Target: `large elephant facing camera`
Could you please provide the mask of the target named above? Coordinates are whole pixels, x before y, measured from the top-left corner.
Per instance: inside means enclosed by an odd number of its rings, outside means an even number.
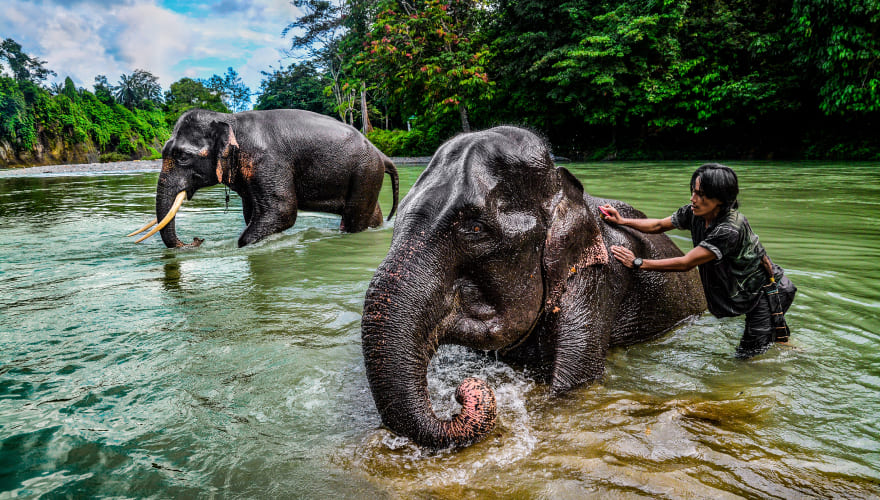
[[[462,411],[449,421],[436,418],[428,396],[426,374],[429,361],[441,344],[457,344],[497,353],[501,359],[532,365],[543,372],[556,394],[602,377],[608,348],[654,338],[705,309],[705,300],[696,271],[685,273],[654,273],[629,269],[608,255],[610,245],[624,245],[647,259],[683,255],[667,236],[643,234],[602,222],[597,215],[597,206],[610,202],[627,217],[645,216],[625,203],[591,197],[568,170],[555,167],[543,141],[529,131],[513,127],[500,127],[456,137],[443,145],[400,204],[389,253],[379,267],[367,290],[362,321],[362,343],[368,382],[384,425],[420,444],[433,447],[462,446],[482,439],[494,426],[496,414],[494,393],[483,380],[468,377],[455,392]]]
[[[130,235],[139,234],[159,222],[141,241],[159,231],[166,247],[197,246],[203,241],[196,237],[191,245],[184,245],[176,235],[174,217],[183,201],[191,198],[198,189],[222,183],[241,196],[246,227],[237,241],[240,247],[292,227],[300,209],[338,214],[342,216],[340,229],[353,233],[381,225],[382,216],[378,198],[385,173],[391,176],[393,191],[393,204],[388,218],[396,212],[399,186],[397,171],[393,163],[354,128],[329,117],[303,110],[271,110],[226,114],[203,110],[191,110],[181,116],[162,151],[163,163],[156,192],[156,220]]]

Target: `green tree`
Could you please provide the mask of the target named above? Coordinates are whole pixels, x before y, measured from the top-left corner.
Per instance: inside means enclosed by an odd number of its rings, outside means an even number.
[[[414,113],[427,114],[430,119],[439,119],[450,113],[456,114],[460,121],[461,130],[470,131],[469,109],[480,102],[492,100],[495,82],[490,78],[487,67],[492,56],[489,48],[478,39],[478,31],[484,18],[486,5],[478,0],[402,0],[383,3],[367,37],[368,41],[354,62],[359,75],[377,75],[376,86],[388,95],[406,102],[405,109]]]
[[[239,75],[232,67],[228,67],[227,72],[222,76],[214,74],[208,79],[201,82],[207,88],[217,93],[222,99],[226,106],[234,112],[244,111],[250,107],[250,101],[251,91],[243,82]]]
[[[324,94],[324,90],[331,82],[318,72],[314,64],[310,62],[305,62],[300,64],[292,64],[285,69],[279,69],[270,73],[262,72],[266,78],[261,82],[261,91],[254,109],[302,109],[329,115],[334,113],[334,101]]]
[[[65,78],[63,86],[61,92],[66,96],[72,101],[78,100],[79,96],[76,87],[72,79],[69,76]]]
[[[43,82],[50,75],[55,76],[55,72],[44,67],[46,61],[31,57],[26,54],[22,51],[22,46],[9,37],[0,43],[0,59],[5,59],[14,78],[18,81],[29,81],[35,83]]]
[[[33,113],[29,110],[24,94],[15,80],[4,76],[0,76],[0,139],[6,140],[22,149],[31,149],[36,139],[36,132],[34,128],[34,120]]]
[[[345,22],[349,15],[349,9],[354,2],[350,1],[333,2],[326,0],[292,0],[291,3],[304,15],[289,24],[282,32],[282,36],[292,35],[290,48],[294,52],[304,52],[307,59],[314,64],[317,70],[328,77],[330,84],[328,88],[336,103],[336,110],[341,120],[347,123],[353,123],[353,117],[355,97],[355,90],[350,86],[343,88],[343,68],[345,60],[340,44],[347,30]]]
[[[116,102],[113,96],[113,88],[105,75],[97,75],[94,80],[94,94],[102,103],[110,105]]]
[[[183,78],[173,83],[165,94],[165,105],[166,121],[171,127],[183,113],[189,109],[196,108],[204,109],[227,113],[232,112],[223,102],[219,93],[208,88],[200,81],[189,78]]]
[[[688,0],[650,0],[590,2],[585,0],[542,3],[501,0],[492,30],[497,50],[499,78],[510,104],[496,103],[509,116],[523,115],[522,121],[546,128],[552,140],[576,149],[585,144],[608,144],[612,152],[618,148],[667,147],[677,144],[699,145],[745,143],[762,140],[765,125],[797,116],[802,95],[797,93],[797,77],[791,65],[792,58],[781,41],[789,14],[786,0],[693,2]]]
[[[44,67],[45,61],[31,57],[24,53],[22,47],[10,37],[0,42],[0,59],[5,60],[13,78],[0,77],[0,138],[5,139],[19,151],[32,149],[37,143],[41,117],[45,117],[47,113],[45,104],[51,102],[48,92],[40,86],[49,75],[57,75],[54,71]]]
[[[866,114],[880,112],[880,0],[854,0],[847,2],[834,2],[810,0],[794,0],[792,10],[792,22],[789,30],[792,51],[795,55],[795,61],[804,68],[809,82],[818,90],[819,106],[824,113],[831,115]]]
[[[556,86],[546,80],[555,71],[546,64],[539,64],[547,54],[569,43],[576,27],[571,15],[567,0],[496,0],[493,4],[493,15],[487,29],[487,39],[492,41],[493,68],[498,84],[497,96],[501,97],[493,106],[499,120],[530,125],[548,131],[571,128],[571,106],[546,98]],[[576,120],[575,125],[580,126],[582,120]]]
[[[679,41],[682,14],[688,2],[618,2],[613,5],[582,2],[569,11],[576,27],[573,38],[570,42],[548,53],[538,64],[547,64],[554,70],[543,78],[554,86],[548,95],[555,101],[566,103],[587,125],[607,127],[612,130],[612,143],[616,138],[614,132],[620,127],[629,128],[674,126],[680,124],[665,114],[668,104],[680,95],[680,78],[688,63],[682,59]]]
[[[144,108],[149,108],[162,103],[162,92],[161,87],[158,83],[158,78],[147,71],[142,69],[137,69],[130,75],[121,75],[119,82],[114,88],[114,96],[119,103],[130,109],[137,107]]]

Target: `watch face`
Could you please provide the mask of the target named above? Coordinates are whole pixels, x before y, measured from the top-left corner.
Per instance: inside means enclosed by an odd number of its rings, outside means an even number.
[[[643,261],[642,258],[635,258],[633,261],[633,266],[637,268],[638,268],[642,265]]]

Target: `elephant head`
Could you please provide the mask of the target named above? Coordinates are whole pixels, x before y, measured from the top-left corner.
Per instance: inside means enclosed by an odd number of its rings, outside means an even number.
[[[215,185],[222,182],[228,185],[238,158],[238,144],[231,123],[231,116],[197,110],[191,110],[180,117],[170,138],[165,144],[162,154],[162,168],[159,176],[156,194],[156,219],[128,236],[132,236],[155,226],[148,233],[136,241],[140,242],[159,231],[165,245],[170,248],[186,246],[198,246],[203,240],[195,237],[192,244],[186,245],[177,238],[175,227],[175,215],[184,201],[192,198],[198,189]]]
[[[390,249],[371,282],[366,295],[362,326],[362,344],[369,384],[384,425],[396,432],[431,447],[462,446],[482,439],[494,426],[496,413],[494,393],[483,380],[468,378],[455,393],[463,411],[451,420],[440,420],[433,412],[427,389],[427,366],[441,344],[458,344],[482,350],[500,350],[517,344],[528,336],[548,308],[554,308],[567,278],[586,254],[607,258],[603,244],[595,249],[599,229],[594,217],[589,217],[581,184],[565,169],[555,167],[545,143],[529,131],[513,127],[501,127],[458,136],[443,145],[401,203]]]

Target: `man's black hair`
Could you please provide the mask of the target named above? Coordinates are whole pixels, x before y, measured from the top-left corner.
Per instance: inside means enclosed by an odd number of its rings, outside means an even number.
[[[693,192],[695,188],[696,180],[700,178],[700,188],[705,197],[717,199],[721,202],[720,214],[726,214],[729,210],[738,208],[737,196],[739,191],[738,186],[738,179],[736,173],[730,168],[724,165],[713,163],[701,165],[692,176],[690,184],[691,191]]]

